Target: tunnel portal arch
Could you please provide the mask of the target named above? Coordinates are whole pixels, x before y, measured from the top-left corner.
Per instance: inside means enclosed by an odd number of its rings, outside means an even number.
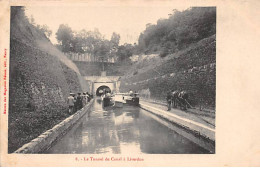
[[[104,90],[107,90],[105,91],[111,93],[111,89],[107,86],[105,85],[101,85],[103,86],[98,87],[96,91],[96,96],[101,96]]]
[[[100,92],[98,91],[103,90],[103,88],[105,88],[111,92],[114,92],[115,90],[115,83],[113,82],[94,82],[93,85],[93,91],[92,89],[93,94],[97,96],[101,96]]]
[[[102,75],[104,76],[86,76],[85,78],[89,84],[90,90],[91,88],[90,92],[95,96],[99,96],[100,94],[99,90],[103,88],[103,87],[100,86],[106,86],[109,88],[110,92],[114,93],[119,91],[120,82],[119,84],[118,81],[120,77],[118,76],[106,76]]]

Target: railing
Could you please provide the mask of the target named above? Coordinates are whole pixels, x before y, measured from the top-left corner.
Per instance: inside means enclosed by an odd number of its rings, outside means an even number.
[[[102,61],[103,60],[98,57],[96,57],[90,53],[84,53],[82,54],[78,53],[74,53],[68,52],[70,53],[64,53],[64,55],[66,55],[70,60],[75,61],[79,61],[94,62],[100,62],[111,63],[115,63],[116,61],[117,60],[113,57],[111,57],[106,60]]]

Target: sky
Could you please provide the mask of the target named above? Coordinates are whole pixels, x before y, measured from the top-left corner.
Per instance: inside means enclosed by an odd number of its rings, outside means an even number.
[[[168,18],[168,14],[171,14],[173,9],[177,9],[181,11],[188,8],[184,6],[174,6],[174,4],[169,5],[103,5],[65,6],[26,6],[26,15],[30,18],[32,15],[36,24],[42,25],[46,24],[52,31],[52,35],[50,39],[52,43],[57,44],[56,36],[55,34],[58,29],[60,24],[67,24],[71,27],[73,31],[79,31],[85,29],[88,31],[92,31],[96,28],[98,28],[101,34],[105,36],[106,39],[110,39],[113,32],[120,34],[120,44],[129,43],[133,44],[138,42],[138,38],[141,32],[145,31],[146,24],[150,23],[155,24],[159,18]]]

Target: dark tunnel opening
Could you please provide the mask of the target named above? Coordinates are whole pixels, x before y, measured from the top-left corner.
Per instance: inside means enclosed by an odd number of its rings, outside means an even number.
[[[111,93],[111,89],[107,86],[103,85],[105,86],[100,86],[96,91],[96,96],[101,96],[102,95],[104,90],[107,90],[105,91]]]

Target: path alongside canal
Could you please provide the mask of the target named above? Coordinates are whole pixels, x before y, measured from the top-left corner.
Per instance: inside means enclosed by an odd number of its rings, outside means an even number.
[[[152,106],[165,111],[170,112],[173,114],[175,114],[184,118],[186,118],[195,121],[211,128],[215,128],[215,113],[209,113],[201,111],[194,109],[188,109],[187,111],[183,111],[179,109],[173,108],[172,107],[171,111],[167,111],[167,106],[163,104],[152,102],[144,100],[140,100],[141,103]]]
[[[208,138],[212,140],[213,141],[215,141],[215,117],[214,115],[206,114],[202,112],[196,111],[198,112],[191,111],[193,112],[184,111],[177,109],[172,108],[172,110],[171,111],[167,111],[167,106],[153,102],[149,102],[144,100],[140,100],[140,104],[141,108],[143,108],[151,112],[152,112],[158,116],[162,117],[181,126],[184,126],[190,129],[191,131],[195,131]]]

